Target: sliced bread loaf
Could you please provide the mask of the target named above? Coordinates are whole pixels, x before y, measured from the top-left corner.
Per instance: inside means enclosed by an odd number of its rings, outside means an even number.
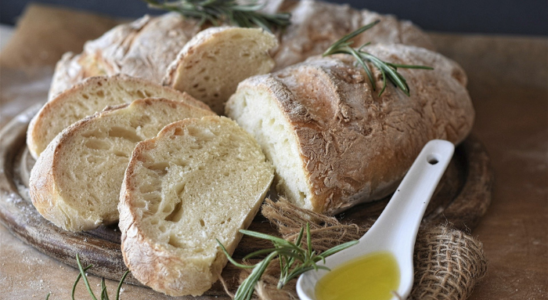
[[[386,196],[394,190],[424,145],[431,139],[446,139],[456,144],[463,140],[471,130],[474,117],[474,110],[466,88],[466,74],[456,63],[439,54],[422,48],[400,45],[376,45],[367,48],[368,52],[391,63],[432,66],[434,70],[398,69],[410,86],[410,98],[389,82],[381,97],[378,90],[373,90],[363,69],[354,65],[354,59],[348,55],[340,55],[332,57],[313,57],[302,63],[271,74],[253,77],[242,82],[226,106],[226,114],[237,122],[255,137],[276,168],[278,191],[300,206],[322,213],[334,214],[359,203],[379,199]],[[382,86],[382,75],[374,66],[370,65],[377,88]]]
[[[147,81],[122,75],[107,77],[92,77],[64,92],[45,104],[35,117],[31,120],[27,133],[27,145],[32,156],[37,158],[55,136],[70,125],[83,118],[92,115],[108,106],[113,106],[131,102],[138,99],[149,98],[163,98],[180,101],[190,105],[205,109],[209,109],[203,102],[196,100],[187,94],[181,93],[168,87],[164,87]]]
[[[230,27],[213,27],[200,32],[185,45],[175,60],[170,66],[164,79],[164,83],[178,90],[186,92],[209,105],[213,111],[219,114],[224,113],[224,104],[235,91],[239,82],[249,77],[270,72],[274,66],[274,61],[270,56],[268,52],[277,46],[277,40],[275,36],[261,29]]]
[[[56,225],[70,231],[81,231],[95,228],[102,224],[111,224],[118,220],[117,205],[124,172],[135,145],[140,141],[154,137],[166,124],[186,118],[214,115],[211,111],[188,105],[182,102],[163,99],[142,99],[97,113],[74,124],[62,131],[48,146],[40,156],[31,172],[29,185],[32,202],[40,214]]]
[[[146,15],[132,22],[116,26],[97,39],[89,41],[85,44],[83,52],[77,55],[66,53],[56,67],[49,94],[49,99],[52,99],[60,93],[76,84],[81,80],[89,77],[122,74],[140,78],[160,84],[169,64],[176,58],[177,54],[188,41],[201,30],[198,20],[191,18],[184,18],[180,14],[173,12],[154,17]]]
[[[119,225],[122,235],[122,250],[125,263],[139,281],[157,291],[173,296],[192,295],[197,296],[208,290],[218,278],[227,260],[217,244],[217,238],[232,254],[242,236],[237,230],[248,227],[258,210],[273,178],[273,167],[266,160],[257,141],[234,122],[224,117],[204,117],[200,119],[188,119],[168,125],[155,138],[139,143],[135,148],[124,178],[119,204],[120,218]]]

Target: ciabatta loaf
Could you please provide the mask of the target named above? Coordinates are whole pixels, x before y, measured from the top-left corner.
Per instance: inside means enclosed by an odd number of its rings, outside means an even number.
[[[249,226],[260,206],[273,178],[273,167],[267,161],[256,141],[233,121],[223,117],[204,117],[200,119],[188,119],[168,125],[155,138],[139,143],[135,148],[125,175],[119,203],[120,218],[119,225],[122,235],[122,251],[125,262],[135,278],[157,291],[173,296],[192,295],[197,296],[208,290],[218,278],[227,260],[217,244],[217,238],[232,254],[242,236],[238,230]]]
[[[142,99],[131,103],[108,109],[78,122],[63,130],[48,146],[40,156],[31,172],[29,185],[32,202],[40,214],[56,225],[70,231],[92,230],[102,224],[112,224],[118,220],[117,205],[124,172],[135,145],[140,141],[154,137],[166,124],[186,118],[214,115],[210,110],[206,110],[177,101],[162,99]]]
[[[275,36],[261,29],[230,27],[213,27],[200,32],[184,46],[177,58],[170,66],[164,79],[164,84],[185,92],[209,105],[213,111],[219,114],[224,113],[224,105],[228,99],[235,91],[239,82],[251,76],[269,73],[275,65],[268,52],[277,46],[277,40]]]
[[[196,100],[187,94],[181,93],[168,87],[164,87],[147,81],[122,75],[107,77],[92,77],[64,92],[45,104],[39,112],[33,118],[29,125],[27,133],[27,144],[30,152],[36,159],[58,133],[77,121],[102,110],[108,106],[113,106],[131,102],[138,99],[149,98],[165,98],[180,101],[190,105],[199,107],[203,109],[209,109],[203,102]]]
[[[90,76],[111,75],[121,73],[160,83],[165,75],[169,65],[174,61],[181,50],[189,40],[208,25],[198,26],[200,21],[183,17],[176,13],[170,13],[155,17],[144,17],[131,23],[117,26],[98,39],[87,42],[81,54],[67,53],[57,65],[49,95],[51,100],[57,94]],[[291,25],[277,34],[280,46],[271,53],[276,63],[278,69],[300,62],[311,56],[323,53],[330,45],[341,37],[375,20],[382,20],[379,24],[359,37],[356,46],[365,41],[376,43],[400,43],[433,49],[429,36],[410,22],[397,20],[394,16],[381,15],[367,10],[357,10],[345,5],[334,4],[318,1],[302,0],[304,1],[269,1],[263,9],[268,13],[279,11],[291,13]],[[229,68],[237,66],[229,61],[221,63]]]
[[[368,46],[367,51],[385,61],[393,63],[432,66],[434,70],[398,69],[410,86],[410,98],[388,81],[384,94],[379,97],[379,88],[375,92],[362,68],[354,66],[354,59],[347,55],[322,58],[318,57],[311,58],[305,62],[271,74],[253,77],[241,83],[227,104],[226,113],[254,136],[276,168],[278,191],[300,206],[322,213],[333,214],[344,210],[358,203],[382,198],[394,190],[424,145],[431,139],[445,139],[457,144],[465,138],[472,127],[474,112],[466,87],[466,76],[463,70],[454,62],[437,53],[422,48],[400,45],[379,45]],[[382,87],[382,74],[371,64],[377,87]]]

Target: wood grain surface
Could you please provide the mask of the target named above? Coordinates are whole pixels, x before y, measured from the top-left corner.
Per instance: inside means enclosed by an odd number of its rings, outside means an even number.
[[[441,53],[458,62],[467,72],[469,79],[469,91],[476,110],[476,121],[472,132],[485,145],[495,177],[491,205],[472,233],[483,242],[488,262],[488,271],[484,280],[477,285],[471,300],[496,299],[548,299],[548,172],[548,59],[548,39],[544,37],[532,37],[444,34],[438,33],[430,35]],[[3,299],[43,299],[51,291],[51,300],[68,299],[77,271],[21,242],[4,227],[0,225],[0,288]],[[0,127],[32,104],[45,101],[52,68],[56,57],[47,60],[36,59],[35,69],[29,70],[23,65],[13,64],[9,70],[0,65]],[[81,47],[86,38],[86,32],[76,28],[82,25],[75,14],[55,15],[68,25],[49,32],[41,32],[48,37],[25,50],[25,56],[38,58],[43,50],[60,56],[67,49],[63,49],[62,37],[74,30],[80,33],[77,46]],[[145,288],[125,285],[121,299],[174,299]],[[0,62],[11,62],[21,48],[8,52],[0,52]],[[76,290],[76,299],[90,299],[84,286],[80,285]],[[34,26],[43,26],[37,20],[26,15],[20,19],[19,25],[34,22]],[[91,287],[96,291],[100,289],[100,277],[90,276]],[[46,20],[54,16],[42,9],[35,11]],[[19,32],[15,35],[24,34],[26,39],[36,38],[33,31]],[[118,282],[107,280],[109,291],[115,291]],[[90,21],[86,26],[100,26]],[[203,299],[216,299],[208,296]]]

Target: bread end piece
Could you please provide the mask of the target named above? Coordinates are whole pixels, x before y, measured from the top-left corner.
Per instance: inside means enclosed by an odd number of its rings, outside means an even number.
[[[209,105],[214,112],[220,114],[224,113],[224,104],[235,91],[239,82],[249,77],[270,72],[274,66],[274,60],[269,56],[269,51],[277,47],[278,43],[275,36],[261,29],[232,27],[214,27],[202,31],[187,43],[178,55],[176,60],[170,65],[164,78],[164,84],[172,87],[178,90],[186,92]]]
[[[229,253],[233,253],[242,236],[238,230],[248,227],[258,211],[273,178],[273,167],[267,160],[254,139],[234,122],[224,117],[204,117],[200,119],[189,119],[167,125],[155,138],[139,143],[133,153],[123,182],[119,206],[120,218],[119,225],[122,235],[122,251],[125,263],[139,281],[155,290],[171,296],[202,295],[218,279],[227,259],[217,244],[216,238],[224,245]],[[144,189],[144,183],[151,183]]]

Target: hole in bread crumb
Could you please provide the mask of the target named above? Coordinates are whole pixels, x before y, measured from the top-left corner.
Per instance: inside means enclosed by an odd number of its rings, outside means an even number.
[[[204,227],[205,227],[205,223],[203,219],[199,219],[201,220],[199,221],[201,226]]]
[[[104,92],[100,90],[100,92],[99,90],[96,94],[97,96],[102,98],[105,97],[105,96]]]
[[[180,196],[185,190],[185,184],[180,184],[180,185],[176,187],[176,194]]]
[[[129,158],[129,155],[127,153],[120,151],[115,151],[112,153],[116,156],[123,158]]]
[[[163,175],[167,174],[167,170],[169,167],[169,163],[165,162],[159,162],[151,164],[147,166],[146,167],[146,168],[155,172],[159,174],[159,175]]]
[[[108,136],[112,138],[120,138],[125,139],[131,142],[136,143],[140,142],[142,140],[141,137],[139,137],[135,131],[125,128],[117,126],[113,126],[108,132]]]
[[[306,200],[306,194],[303,192],[299,192],[299,196],[302,201],[304,201],[305,198]]]
[[[170,245],[177,248],[182,248],[184,246],[183,243],[180,242],[176,236],[172,235],[171,234],[168,243]]]
[[[173,210],[165,219],[167,221],[173,222],[175,223],[179,221],[182,217],[183,213],[182,208],[182,201],[179,201],[175,206]]]
[[[84,94],[81,96],[85,99],[89,99],[89,95],[85,94]]]
[[[178,136],[183,136],[184,134],[184,132],[182,128],[177,127],[177,128],[174,129],[173,134],[173,135]]]
[[[139,90],[137,92],[138,97],[142,99],[145,98],[147,98],[145,93],[143,91]]]
[[[88,132],[82,133],[82,136],[87,138],[91,137],[100,138],[101,136],[101,132],[96,130],[93,130]]]
[[[110,149],[110,144],[104,141],[95,139],[90,139],[84,144],[87,148],[97,150],[106,150]]]

